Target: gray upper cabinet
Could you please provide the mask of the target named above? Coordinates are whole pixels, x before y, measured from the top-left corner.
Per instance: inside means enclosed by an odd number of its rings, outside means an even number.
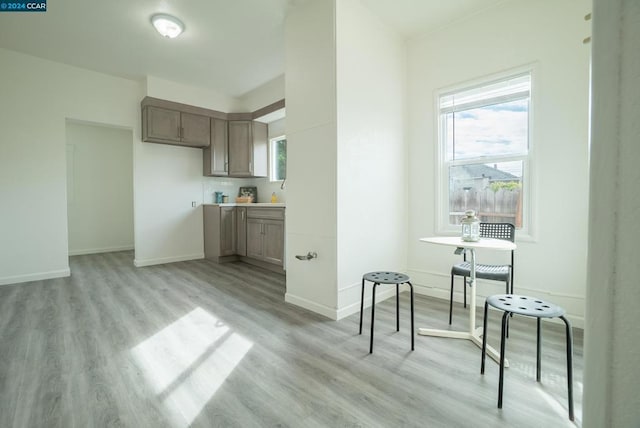
[[[266,177],[268,173],[268,138],[267,125],[261,122],[233,120],[228,122],[229,160],[229,175],[235,177]]]
[[[174,143],[180,141],[180,112],[157,107],[149,106],[143,110],[143,141],[147,141],[165,143]]]
[[[228,145],[227,120],[211,118],[211,145],[203,150],[203,175],[208,176],[225,176],[229,175],[228,168]]]
[[[142,141],[188,147],[203,148],[203,176],[253,177],[268,177],[268,124],[252,120],[284,106],[284,99],[251,113],[228,113],[146,96],[141,102],[142,116]]]
[[[206,116],[181,112],[181,131],[180,133],[182,145],[204,148],[210,145],[211,132],[210,125],[210,118]]]
[[[211,133],[210,124],[210,118],[207,116],[183,112],[178,111],[155,106],[145,106],[142,110],[142,140],[146,142],[151,142],[201,148],[209,146]]]

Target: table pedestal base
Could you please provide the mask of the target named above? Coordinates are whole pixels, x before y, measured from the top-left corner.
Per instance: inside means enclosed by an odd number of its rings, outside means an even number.
[[[473,334],[468,332],[445,330],[422,328],[418,328],[418,334],[428,336],[440,337],[471,340],[477,347],[482,348],[482,328],[476,328]],[[487,345],[486,349],[488,354],[498,365],[500,361],[500,354],[491,346]],[[509,362],[505,357],[504,366],[509,368]]]

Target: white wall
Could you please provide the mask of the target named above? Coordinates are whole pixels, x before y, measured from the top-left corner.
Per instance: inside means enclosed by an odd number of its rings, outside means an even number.
[[[409,183],[409,271],[420,286],[419,292],[448,299],[450,265],[459,259],[445,249],[417,242],[419,237],[434,236],[437,210],[435,189],[437,129],[435,105],[435,94],[438,89],[529,64],[534,66],[532,150],[534,168],[530,177],[534,187],[532,239],[517,238],[515,277],[515,292],[546,298],[565,307],[577,326],[583,324],[586,269],[588,188],[588,98],[589,48],[582,45],[582,39],[589,34],[589,26],[582,17],[590,11],[590,1],[578,0],[559,2],[548,0],[535,1],[514,0],[501,3],[495,7],[410,42],[408,47],[410,168]],[[478,294],[484,296],[501,292],[503,286],[496,283],[480,283]],[[499,254],[479,253],[479,259],[486,262],[505,261]]]
[[[252,112],[269,105],[284,98],[285,88],[285,76],[281,75],[245,94],[238,99],[238,109],[233,112]]]
[[[640,194],[637,189],[640,178],[640,146],[637,139],[640,134],[640,58],[637,53],[640,42],[640,3],[634,0],[596,0],[594,4],[593,41],[592,126],[589,259],[587,301],[587,324],[585,330],[585,358],[583,427],[637,427],[640,420],[640,398],[638,394],[640,349],[638,329],[640,314],[637,307],[640,297],[640,266],[637,261],[637,244],[640,240],[640,229],[637,225],[640,212]]]
[[[406,50],[404,40],[386,26],[357,0],[341,0],[336,2],[337,101],[337,236],[338,318],[359,311],[362,273],[378,270],[404,271],[406,267],[407,243],[407,154],[404,131],[406,80]]]
[[[132,130],[67,121],[66,127],[67,171],[67,200],[70,255],[134,249],[133,222],[133,137]]]
[[[143,92],[139,83],[40,59],[6,50],[0,48],[0,63],[2,67],[0,117],[0,192],[1,197],[0,223],[0,284],[20,282],[69,275],[68,254],[66,179],[65,119],[70,119],[118,126],[133,130],[134,139],[139,139],[139,101]]]
[[[286,300],[335,319],[359,310],[359,286],[363,272],[380,269],[404,270],[406,257],[406,148],[404,138],[405,48],[401,38],[387,28],[357,0],[326,0],[300,4],[288,15],[286,25],[286,83],[288,156],[287,201],[287,287]],[[299,262],[294,256],[316,250],[319,259]]]
[[[332,0],[319,0],[300,4],[289,13],[285,22],[286,82],[288,172],[287,185],[286,248],[287,284],[286,301],[305,307],[332,318],[336,317],[337,306],[336,247],[337,243],[336,230],[336,122],[335,113],[336,99],[334,13],[334,4]],[[294,258],[296,254],[307,254],[308,251],[316,251],[319,257],[312,261],[300,261]]]

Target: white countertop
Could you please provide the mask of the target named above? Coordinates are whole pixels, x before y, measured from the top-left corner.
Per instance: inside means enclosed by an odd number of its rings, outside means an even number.
[[[233,206],[256,207],[266,207],[283,208],[287,207],[285,203],[219,203],[221,204],[213,203],[205,203],[202,205],[223,206]]]

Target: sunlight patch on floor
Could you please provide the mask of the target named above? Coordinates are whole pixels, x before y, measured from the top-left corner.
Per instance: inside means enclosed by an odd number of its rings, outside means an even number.
[[[153,390],[166,406],[175,427],[185,427],[189,426],[253,345],[251,341],[231,331],[229,327],[203,309],[198,307],[192,311],[131,349],[131,354]]]

